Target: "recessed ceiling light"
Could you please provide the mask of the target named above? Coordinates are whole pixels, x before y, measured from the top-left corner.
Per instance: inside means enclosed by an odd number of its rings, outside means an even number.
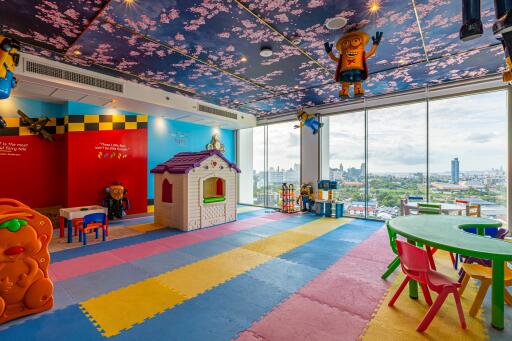
[[[294,85],[294,89],[299,89],[299,86],[297,84],[295,87]]]
[[[124,3],[127,5],[131,5],[136,1],[134,0],[124,0]]]
[[[73,53],[75,56],[79,56],[83,54],[82,53],[80,50],[74,50]]]
[[[179,83],[180,88],[181,87],[185,87],[185,84],[183,83]]]
[[[273,52],[271,47],[262,47],[260,50],[260,56],[264,57],[268,57],[272,56]]]
[[[242,62],[247,62],[247,57],[243,56],[240,58],[241,63]]]
[[[330,30],[337,30],[343,28],[347,23],[347,19],[343,17],[334,17],[336,18],[331,18],[326,20],[325,26]]]
[[[380,4],[378,0],[374,0],[372,1],[371,1],[368,7],[368,10],[372,13],[376,13],[380,8]]]

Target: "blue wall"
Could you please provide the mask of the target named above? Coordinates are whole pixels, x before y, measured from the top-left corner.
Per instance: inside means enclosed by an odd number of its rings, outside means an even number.
[[[206,146],[210,141],[215,128],[208,126],[194,124],[150,116],[148,128],[148,172],[158,164],[166,161],[179,152],[191,152],[204,150]],[[232,130],[218,129],[221,141],[225,147],[225,155],[232,163],[235,159],[235,132]],[[148,178],[148,199],[154,199],[154,176],[150,174]]]
[[[64,117],[64,104],[51,103],[38,100],[11,97],[8,99],[0,101],[0,115],[4,117],[19,117],[16,110],[21,110],[29,116],[32,117]]]

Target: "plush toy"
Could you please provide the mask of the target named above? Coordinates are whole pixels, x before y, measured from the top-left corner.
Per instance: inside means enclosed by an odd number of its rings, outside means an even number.
[[[126,211],[129,210],[130,206],[129,200],[126,196],[127,191],[121,183],[115,182],[113,184],[105,189],[106,196],[103,200],[103,207],[106,207],[108,210],[108,219],[114,219],[114,217],[120,219],[126,215]]]
[[[370,37],[367,33],[359,31],[354,31],[346,34],[339,39],[336,44],[336,48],[339,52],[339,57],[336,57],[332,51],[334,45],[326,41],[324,44],[325,49],[330,59],[337,63],[335,78],[336,82],[341,82],[342,88],[339,94],[340,97],[349,96],[349,85],[354,84],[354,96],[360,96],[365,94],[361,84],[368,76],[368,70],[366,60],[374,55],[379,44],[382,38],[383,33],[378,31],[372,39],[373,45],[370,51],[366,55],[365,46],[368,44]]]
[[[17,52],[20,48],[20,44],[17,40],[8,38],[0,35],[0,99],[5,99],[10,97],[11,90],[16,87],[17,81],[13,74],[15,68],[19,62],[19,55]]]
[[[312,129],[313,133],[313,134],[317,134],[319,130],[323,125],[324,124],[319,122],[319,114],[310,114],[303,110],[299,110],[297,114],[297,118],[300,122],[299,125],[295,125],[294,128],[301,128],[304,126],[306,126]]]
[[[494,5],[496,20],[492,27],[493,33],[502,44],[504,51],[507,68],[503,73],[503,82],[512,82],[512,63],[510,57],[512,54],[512,1],[508,0],[494,0]],[[463,21],[459,32],[460,40],[467,41],[480,37],[483,33],[483,27],[481,19],[481,5],[480,0],[462,0],[462,17]]]

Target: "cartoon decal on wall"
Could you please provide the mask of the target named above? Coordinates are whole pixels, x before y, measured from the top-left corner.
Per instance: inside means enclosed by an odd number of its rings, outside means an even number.
[[[106,207],[108,210],[108,219],[114,219],[114,217],[120,219],[126,215],[126,211],[130,209],[130,204],[129,200],[126,196],[127,190],[120,182],[115,182],[105,189],[106,196],[103,200],[103,207]]]
[[[341,82],[342,88],[339,93],[339,97],[349,96],[349,86],[353,84],[354,96],[360,96],[364,95],[364,91],[362,87],[362,82],[368,78],[368,70],[366,60],[374,55],[382,38],[383,32],[376,32],[376,36],[372,37],[373,45],[369,52],[366,55],[365,48],[371,37],[366,33],[361,31],[352,31],[341,37],[336,43],[336,48],[339,52],[339,57],[336,57],[333,52],[333,44],[329,42],[324,43],[325,50],[328,54],[331,60],[337,63],[335,78],[336,82]]]
[[[209,144],[206,145],[206,150],[217,150],[223,153],[225,152],[225,148],[224,144],[221,143],[219,134],[217,133],[216,133],[212,135],[212,138]]]
[[[502,74],[504,82],[512,82],[512,63],[510,57],[512,54],[512,1],[508,0],[494,0],[494,5],[496,20],[492,27],[494,36],[501,42],[504,50],[505,60],[507,68]],[[459,36],[462,41],[468,41],[482,36],[483,32],[483,25],[481,19],[481,0],[462,0],[462,16],[463,22],[459,32]]]
[[[3,118],[4,117],[0,116],[0,130],[1,128],[5,128],[7,127],[7,123],[6,122]]]
[[[20,56],[17,52],[20,48],[20,42],[14,39],[8,38],[0,35],[0,99],[5,99],[10,98],[11,90],[16,87],[17,82],[14,76],[14,70],[16,66],[18,66]]]
[[[46,130],[46,126],[50,120],[48,117],[36,119],[35,121],[28,116],[20,110],[16,111],[20,117],[21,121],[21,126],[27,127],[32,134],[39,135],[43,138],[48,141],[53,142],[54,140],[53,136]]]
[[[319,129],[323,126],[323,123],[320,123],[319,119],[319,115],[318,113],[314,114],[310,114],[305,111],[301,109],[302,110],[299,110],[297,114],[297,118],[300,122],[299,125],[295,125],[294,128],[301,128],[304,126],[311,128],[314,135],[318,133]]]

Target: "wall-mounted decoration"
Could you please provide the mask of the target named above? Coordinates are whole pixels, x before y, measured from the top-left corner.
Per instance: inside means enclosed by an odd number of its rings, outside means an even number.
[[[206,150],[217,150],[223,153],[225,152],[225,148],[224,144],[221,143],[219,133],[218,135],[217,133],[212,135],[212,138],[209,144],[206,145]]]
[[[4,117],[0,116],[0,129],[5,128],[7,127],[7,123],[6,122],[3,118]]]
[[[32,134],[40,136],[46,140],[51,142],[55,141],[52,135],[46,128],[46,126],[50,121],[50,119],[46,117],[44,118],[39,118],[34,120],[29,117],[23,112],[20,110],[16,111],[20,117],[20,121],[22,126],[28,127],[28,129]]]

